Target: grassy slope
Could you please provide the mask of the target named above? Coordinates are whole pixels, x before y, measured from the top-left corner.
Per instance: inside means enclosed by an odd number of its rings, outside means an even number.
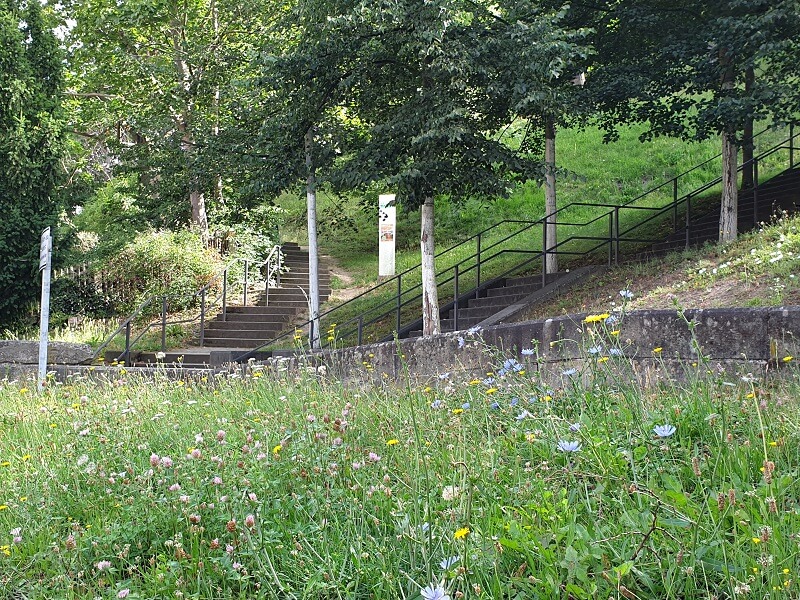
[[[592,129],[562,131],[559,135],[560,161],[566,171],[559,184],[560,205],[565,206],[571,202],[598,203],[625,203],[666,180],[716,155],[716,143],[687,144],[671,139],[659,139],[642,145],[637,139],[643,129],[639,127],[623,131],[619,142],[604,146],[600,131]],[[377,262],[372,214],[367,215],[339,199],[331,209],[331,200],[322,198],[321,205],[322,244],[349,276],[350,297],[375,281]],[[438,249],[447,248],[453,239],[463,239],[502,219],[538,220],[543,214],[543,191],[532,183],[520,187],[511,196],[486,205],[474,200],[468,200],[457,205],[447,200],[439,201],[437,223]],[[325,329],[333,322],[352,330],[357,316],[373,307],[374,315],[392,308],[396,286],[390,285],[355,305],[350,305],[322,323]],[[401,212],[398,239],[408,241],[397,253],[398,272],[419,263],[419,252],[415,243],[418,212]],[[682,195],[719,175],[719,161],[715,160],[680,179],[678,191]],[[589,205],[571,208],[559,218],[574,223],[584,223],[609,210]],[[606,236],[609,221],[605,218],[588,230],[566,225],[559,227],[559,240],[576,235]],[[506,255],[483,269],[483,280],[505,271],[519,260],[519,255]],[[441,270],[472,255],[476,250],[473,242],[437,261],[437,269]],[[636,203],[637,206],[662,206],[672,199],[672,186],[668,185]],[[541,247],[541,234],[538,225],[516,240],[513,247],[533,249]],[[365,340],[371,341],[389,334],[394,326],[394,316],[366,334]],[[621,230],[642,218],[643,211],[621,212]],[[759,140],[759,150],[769,147],[781,138],[782,134],[770,132]],[[418,313],[418,301],[412,300],[404,310],[404,323],[413,320]],[[484,249],[508,232],[508,227],[484,237]],[[419,270],[404,278],[404,289],[420,282]],[[564,249],[571,251],[582,251],[596,242],[576,242]],[[604,246],[596,256],[584,260],[594,264],[607,260]],[[762,174],[781,168],[773,161],[761,165]],[[440,298],[444,301],[452,296],[451,286],[440,287]],[[713,201],[719,190],[712,187],[700,201]],[[462,292],[470,287],[471,270],[461,282]],[[289,202],[288,212],[298,215],[302,208]],[[294,236],[300,239],[303,231],[295,231]],[[343,222],[354,228],[342,230]],[[659,231],[655,222],[649,231]],[[662,233],[655,233],[652,239],[660,239]],[[475,264],[471,258],[465,265]],[[373,317],[367,312],[366,321]]]

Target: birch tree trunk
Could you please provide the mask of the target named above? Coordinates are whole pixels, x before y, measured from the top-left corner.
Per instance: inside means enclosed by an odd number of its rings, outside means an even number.
[[[545,115],[545,214],[550,215],[557,210],[556,182],[555,171],[556,165],[555,124],[551,115]],[[555,248],[557,244],[557,233],[556,229],[557,216],[547,217],[544,251],[547,252]],[[545,273],[554,273],[558,271],[558,255],[547,253],[545,263]]]
[[[734,131],[727,130],[722,133],[722,188],[719,230],[719,243],[735,240],[738,233],[738,175],[737,170],[738,150]],[[734,73],[728,51],[721,51],[721,61],[726,67],[723,77],[722,88],[727,90],[734,89]]]
[[[319,289],[319,273],[316,206],[316,182],[313,158],[313,131],[310,127],[305,134],[304,142],[307,173],[307,214],[308,236],[309,272],[309,319],[311,323],[310,339],[311,347],[315,349],[320,348]]]
[[[438,294],[436,284],[435,271],[434,220],[434,202],[432,197],[427,197],[422,205],[421,214],[421,249],[423,326],[422,333],[423,337],[439,334],[441,330],[439,315]]]
[[[738,232],[738,211],[737,160],[738,150],[734,134],[730,132],[724,132],[722,136],[722,191],[719,234],[719,242],[721,243],[735,240]]]

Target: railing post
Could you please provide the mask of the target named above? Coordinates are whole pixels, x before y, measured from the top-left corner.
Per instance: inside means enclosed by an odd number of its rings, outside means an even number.
[[[753,197],[753,207],[754,229],[758,224],[758,194],[759,188],[758,181],[759,177],[758,170],[758,159],[757,157],[753,159],[753,191],[752,189]]]
[[[542,283],[541,281],[542,288],[546,287],[547,277],[547,261],[548,251],[547,253],[548,243],[547,230],[548,220],[546,216],[543,222],[542,247]]]
[[[127,367],[130,366],[130,350],[131,328],[131,323],[129,320],[126,324],[125,337],[125,348],[123,364]]]
[[[619,210],[619,206],[614,206],[614,218],[615,240],[614,265],[619,265],[620,243],[620,231]]]
[[[226,322],[227,310],[227,291],[228,271],[226,268],[223,272],[223,281],[222,304],[222,320]]]
[[[166,351],[166,327],[167,321],[168,299],[167,295],[164,295],[162,299],[162,310],[161,333],[161,351],[164,352]]]
[[[677,231],[678,207],[678,179],[676,176],[673,180],[673,212],[672,216],[673,222],[673,232]]]
[[[459,267],[457,263],[454,267],[454,310],[453,314],[454,326],[453,331],[459,331],[458,325],[459,317],[458,318],[459,302]]]
[[[790,122],[789,129],[789,167],[792,168],[794,167],[794,124]]]
[[[480,287],[481,281],[481,233],[477,233],[477,241],[476,260],[477,258],[476,267],[476,276],[477,274],[476,288]]]
[[[247,306],[248,284],[248,274],[249,264],[248,260],[244,260],[244,281],[243,302],[243,306]]]
[[[402,294],[401,281],[401,277],[399,274],[397,277],[397,295],[396,318],[396,332],[399,334],[401,326],[401,310],[402,300],[401,298]]]
[[[206,290],[204,287],[201,291],[200,323],[199,344],[201,347],[204,345],[205,323],[206,297]]]
[[[609,211],[609,217],[608,240],[608,258],[607,262],[609,267],[611,267],[613,263],[613,250],[614,246],[613,243],[614,233],[613,214]]]
[[[691,194],[686,199],[685,227],[685,248],[689,250],[690,244],[691,217]]]
[[[359,346],[363,345],[363,314],[358,316],[357,339],[357,345]]]

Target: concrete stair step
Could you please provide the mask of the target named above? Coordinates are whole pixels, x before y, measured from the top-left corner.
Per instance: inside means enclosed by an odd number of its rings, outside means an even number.
[[[287,328],[285,327],[277,327],[273,329],[262,329],[234,329],[210,328],[205,331],[204,336],[204,343],[209,339],[226,339],[249,340],[266,340],[273,339],[280,332]]]
[[[212,326],[219,324],[227,324],[232,326],[245,327],[249,324],[280,323],[284,323],[295,316],[296,312],[294,310],[281,308],[280,311],[273,314],[267,313],[228,313],[224,321],[220,316],[208,322]]]
[[[291,317],[297,312],[291,307],[270,306],[256,305],[244,306],[231,306],[227,308],[228,317],[236,319],[248,320],[246,318],[263,316],[268,315],[273,315],[277,316],[284,315]]]
[[[142,352],[137,356],[134,364],[138,366],[160,365],[169,366],[198,367],[206,367],[210,365],[210,352],[202,351],[180,352],[166,352],[164,357],[160,359],[156,357],[156,352]]]
[[[497,295],[489,297],[469,300],[466,308],[494,308],[497,310],[504,308],[517,301],[523,299],[533,292],[527,292],[525,293],[511,294]]]
[[[255,348],[272,340],[275,336],[271,336],[264,339],[238,338],[204,338],[204,344],[206,347],[217,348],[230,348],[234,347],[243,349],[242,353]]]
[[[538,283],[511,285],[507,285],[503,287],[493,288],[488,289],[485,298],[489,298],[508,295],[528,295],[542,288],[541,282]]]

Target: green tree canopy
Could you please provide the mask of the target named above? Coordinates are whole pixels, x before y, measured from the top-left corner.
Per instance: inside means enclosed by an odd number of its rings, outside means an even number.
[[[59,96],[62,86],[61,56],[57,42],[38,2],[29,2],[25,8],[15,0],[1,0],[0,5],[0,216],[0,324],[7,325],[20,315],[36,297],[39,284],[37,274],[40,233],[46,226],[56,226],[59,213],[56,191],[62,172],[59,162],[63,150],[62,119]]]

